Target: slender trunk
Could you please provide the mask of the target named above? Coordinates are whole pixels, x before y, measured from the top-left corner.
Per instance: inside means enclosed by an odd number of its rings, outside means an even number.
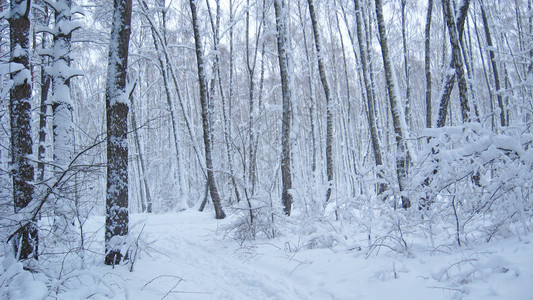
[[[254,169],[249,170],[253,176],[251,179],[251,195],[253,196],[255,192],[256,182],[258,181],[257,176],[258,178],[257,169],[257,158],[259,138],[260,127],[261,123],[258,122],[255,128],[254,140],[253,151],[250,164]],[[263,40],[261,48],[261,64],[258,94],[257,98],[258,102],[257,107],[260,112],[263,108],[263,92],[264,88],[265,68],[266,44]]]
[[[333,101],[331,95],[330,87],[327,78],[322,55],[320,35],[318,29],[318,24],[313,0],[308,0],[309,9],[314,36],[319,72],[326,99],[327,110],[326,131],[326,171],[328,182],[328,187],[326,195],[326,202],[328,202],[331,196],[333,180],[333,129]]]
[[[446,21],[449,33],[452,30],[455,34],[455,39],[450,36],[450,40],[455,40],[456,47],[452,47],[452,54],[450,58],[448,70],[445,74],[442,90],[440,97],[438,115],[436,127],[442,127],[446,124],[446,120],[451,93],[455,82],[455,78],[458,72],[464,73],[462,66],[457,66],[456,63],[459,58],[462,61],[459,49],[459,39],[462,39],[464,29],[464,25],[469,7],[470,0],[463,0],[458,10],[457,15],[451,12],[455,11],[450,6],[449,0],[444,0],[443,5],[444,17]],[[460,83],[461,101],[462,111],[466,113],[468,103],[462,101],[466,101],[467,97],[466,86],[466,79],[465,81],[463,75],[463,84]],[[456,15],[455,20],[452,18]]]
[[[278,56],[280,68],[280,73],[282,89],[282,105],[283,109],[282,122],[282,138],[281,168],[282,178],[282,200],[284,207],[284,211],[287,216],[290,216],[292,207],[292,197],[291,192],[292,186],[291,163],[291,153],[290,136],[291,120],[292,76],[290,68],[290,57],[289,53],[290,49],[289,34],[287,26],[288,18],[286,4],[284,0],[274,0],[276,19],[277,36]]]
[[[177,122],[177,117],[175,113],[173,97],[170,91],[170,85],[168,81],[169,72],[168,71],[169,66],[164,63],[163,59],[157,37],[156,30],[152,25],[151,27],[151,31],[154,44],[157,54],[158,60],[160,67],[164,86],[168,109],[171,117],[172,131],[176,156],[176,160],[178,171],[178,183],[181,195],[181,197],[185,197],[185,185],[183,177],[183,170],[181,158],[180,143],[179,128]],[[158,3],[161,14],[161,37],[160,41],[161,45],[167,45],[166,30],[166,19],[165,0],[159,0]],[[179,200],[183,202],[183,199]],[[160,47],[165,48],[167,47]]]
[[[148,182],[148,178],[147,178],[145,165],[144,158],[141,146],[138,129],[136,127],[137,125],[133,95],[130,95],[131,111],[131,116],[132,122],[134,129],[133,133],[134,135],[135,144],[137,148],[139,164],[140,169],[139,174],[142,180],[145,192],[146,197],[146,201],[142,201],[143,207],[146,202],[146,213],[152,213],[152,200]],[[144,208],[143,211],[144,213]]]
[[[199,148],[194,137],[193,126],[189,116],[189,112],[186,108],[181,93],[175,69],[169,54],[169,50],[164,35],[156,29],[156,25],[153,19],[151,14],[148,10],[148,6],[145,0],[140,0],[143,14],[149,22],[152,29],[152,34],[155,34],[160,43],[161,48],[162,48],[160,53],[162,53],[164,57],[164,63],[166,72],[171,78],[175,89],[179,104],[183,114],[185,122],[198,163],[202,169],[203,174],[207,179],[207,175],[205,171],[204,163],[202,160]],[[187,90],[186,92],[187,96],[188,94]]]
[[[378,167],[377,173],[378,179],[382,179],[381,171],[380,169],[383,164],[381,149],[377,128],[377,123],[375,115],[375,101],[373,97],[374,94],[373,89],[372,78],[370,74],[371,70],[368,64],[369,58],[368,59],[367,45],[365,45],[366,39],[363,34],[362,16],[362,12],[360,4],[360,0],[354,0],[354,2],[356,13],[356,28],[360,53],[360,58],[362,69],[363,77],[366,93],[367,117],[370,131],[372,148],[377,169]],[[378,183],[378,195],[384,192],[386,188],[386,184]],[[354,42],[352,40],[352,46],[355,46]]]
[[[240,195],[235,178],[233,161],[233,157],[231,153],[229,121],[226,109],[226,98],[224,92],[220,67],[220,61],[219,48],[220,40],[219,36],[221,12],[220,0],[216,0],[216,19],[214,22],[212,15],[209,1],[206,1],[212,26],[213,36],[214,34],[213,41],[214,58],[213,65],[213,78],[211,84],[211,91],[210,96],[214,98],[215,92],[215,79],[218,78],[218,83],[219,93],[222,103],[223,122],[224,130],[224,139],[226,147],[226,152],[229,168],[230,178],[234,191],[237,202],[240,202]],[[247,199],[250,210],[250,217],[252,218],[251,204],[249,199]],[[233,21],[233,17],[231,13],[231,17],[230,23]],[[230,29],[232,33],[234,29]]]
[[[470,110],[468,102],[468,89],[466,77],[464,70],[464,65],[460,41],[463,35],[459,33],[453,8],[450,0],[443,0],[443,10],[448,29],[451,47],[452,47],[452,56],[454,61],[456,77],[458,77],[459,95],[461,108],[462,120],[464,122],[470,122]]]
[[[37,181],[42,182],[45,177],[45,170],[46,146],[47,124],[48,102],[47,104],[51,83],[51,79],[49,75],[46,71],[46,67],[50,65],[50,60],[48,56],[41,56],[41,80],[40,101],[39,124],[39,136],[37,174]],[[48,7],[44,6],[44,11],[40,17],[39,22],[42,26],[48,26],[49,20],[48,11]],[[47,35],[43,31],[41,39],[41,49],[44,50],[49,46],[47,42]]]
[[[199,84],[200,90],[200,99],[202,115],[203,133],[204,140],[207,180],[211,197],[214,205],[216,217],[218,219],[224,219],[226,216],[222,208],[221,201],[216,185],[213,166],[212,153],[212,130],[210,122],[208,102],[209,100],[207,80],[205,70],[205,66],[198,20],[197,15],[197,9],[195,0],[189,0],[190,4],[195,45],[197,62]]]
[[[410,163],[410,156],[408,146],[404,136],[405,127],[402,123],[402,111],[401,103],[398,97],[396,82],[389,53],[381,0],[376,0],[375,3],[381,49],[385,72],[387,89],[389,96],[389,100],[397,146],[396,161],[396,166],[400,192],[406,191],[407,183],[408,171]],[[410,201],[406,196],[402,195],[402,208],[410,208]]]
[[[533,0],[529,0],[528,2],[527,0],[527,10],[529,13],[529,33],[530,39],[533,39]],[[533,82],[533,46],[531,46],[532,42],[530,42],[529,57],[529,64],[527,68],[527,72],[528,82]]]
[[[504,105],[503,100],[501,86],[498,69],[498,66],[495,55],[494,47],[487,17],[485,10],[483,1],[481,1],[481,14],[484,28],[485,36],[488,48],[489,56],[493,73],[494,80],[496,91],[495,91],[498,103],[500,110],[500,124],[502,127],[506,126],[506,122]]]
[[[405,12],[407,4],[407,0],[401,0],[401,15],[402,37],[404,64],[405,79],[406,89],[405,114],[405,120],[408,128],[412,128],[411,119],[411,94],[410,77],[409,57],[407,44],[406,19],[406,14]]]
[[[483,48],[479,34],[479,32],[476,20],[474,19],[473,23],[474,25],[474,30],[476,37],[477,42],[479,51],[479,55],[483,71],[485,82],[487,86],[487,90],[489,95],[489,100],[491,111],[492,113],[493,109],[493,94],[492,90],[488,76],[488,72],[486,66],[483,52]],[[495,121],[494,114],[491,114],[491,130],[494,131],[495,129]]]
[[[308,73],[307,79],[309,86],[309,114],[310,130],[309,134],[311,138],[312,144],[312,157],[311,168],[313,179],[316,171],[317,159],[317,150],[315,132],[315,123],[314,119],[315,107],[315,87],[313,79],[314,76],[313,67],[308,47],[307,38],[307,32],[303,15],[302,10],[302,6],[300,2],[298,4],[298,9],[300,21],[300,25],[302,29],[302,33],[304,49],[306,58],[306,65]]]
[[[432,123],[432,87],[431,64],[431,24],[432,18],[433,0],[428,0],[428,6],[426,18],[425,37],[425,64],[426,86],[426,94],[425,98],[426,102],[426,127],[431,129]]]
[[[350,181],[352,189],[352,197],[356,197],[356,186],[357,184],[355,178],[357,176],[356,159],[355,160],[356,152],[355,147],[356,147],[354,139],[350,139],[349,136],[351,132],[350,129],[357,130],[353,124],[356,118],[351,118],[352,106],[352,101],[351,97],[350,88],[348,65],[348,59],[346,54],[346,50],[342,33],[338,14],[335,14],[336,25],[340,40],[343,61],[346,96],[347,107],[346,114],[343,115],[343,122],[345,130],[346,150],[351,152],[351,157],[353,158],[351,162],[347,162],[349,166],[353,166],[353,173],[350,177]],[[359,148],[358,148],[357,152],[361,152]]]
[[[106,251],[105,264],[110,265],[119,264],[125,254],[120,251],[128,232],[129,215],[128,210],[128,143],[127,134],[128,130],[127,119],[129,107],[127,102],[126,87],[127,64],[129,43],[131,28],[131,15],[132,5],[131,0],[115,0],[110,43],[107,77],[106,96],[107,138],[107,184],[105,245]]]

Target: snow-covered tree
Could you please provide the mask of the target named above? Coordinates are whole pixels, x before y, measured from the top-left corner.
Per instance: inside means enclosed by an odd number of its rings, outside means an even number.
[[[128,52],[131,29],[132,0],[115,0],[113,14],[111,34],[109,45],[109,56],[107,74],[106,99],[107,133],[107,181],[106,214],[105,247],[106,251],[105,264],[112,265],[120,263],[124,255],[121,248],[128,233],[129,216],[128,211],[128,141],[127,137],[128,129],[128,95],[126,91],[126,83]]]
[[[328,183],[328,188],[326,194],[326,201],[327,203],[330,199],[333,181],[333,105],[334,105],[324,63],[319,28],[314,2],[313,0],[308,0],[309,9],[314,36],[319,72],[326,99],[327,110],[326,123],[326,171]]]
[[[52,93],[50,101],[53,115],[53,122],[52,126],[53,134],[53,154],[55,178],[59,178],[63,172],[67,172],[74,155],[74,129],[72,112],[73,110],[73,101],[71,97],[70,79],[79,73],[71,67],[71,40],[73,32],[81,27],[80,23],[72,20],[72,15],[77,11],[72,8],[72,0],[58,0],[47,2],[55,13],[55,25],[51,32],[53,35],[53,45],[49,55],[52,57],[52,64],[46,71],[52,82]],[[66,176],[64,181],[59,186],[56,196],[54,207],[55,220],[54,225],[57,233],[61,234],[67,227],[69,217],[66,208],[70,206],[67,199],[72,199],[74,194],[73,187],[73,178]]]
[[[292,207],[293,197],[291,193],[292,186],[291,155],[291,122],[292,88],[292,77],[290,51],[290,42],[289,37],[287,3],[283,0],[274,0],[276,18],[278,57],[279,62],[282,91],[282,106],[283,114],[282,118],[281,141],[282,146],[281,155],[282,201],[286,215],[290,215]]]
[[[202,46],[202,38],[200,33],[196,2],[195,0],[189,0],[191,10],[193,31],[194,35],[197,64],[198,79],[200,92],[200,97],[202,121],[203,133],[207,179],[207,183],[211,197],[215,209],[216,219],[224,219],[226,216],[222,208],[220,197],[217,187],[213,169],[212,138],[212,125],[210,119],[210,110],[208,106],[209,94],[205,68],[205,64]]]
[[[389,51],[386,27],[383,14],[382,1],[376,0],[375,5],[379,34],[381,49],[383,60],[383,65],[385,70],[386,84],[390,105],[396,142],[396,171],[398,179],[400,192],[405,191],[408,183],[408,172],[411,159],[406,138],[407,130],[403,113],[404,109],[402,103],[398,90],[395,73]],[[402,195],[402,206],[406,208],[410,207],[410,200],[406,197]]]
[[[12,163],[11,167],[13,186],[13,196],[15,213],[20,213],[31,208],[34,189],[32,182],[34,178],[34,167],[31,161],[32,149],[33,145],[31,127],[31,110],[32,110],[30,61],[29,57],[30,51],[30,42],[29,38],[30,28],[30,22],[29,17],[31,5],[31,0],[12,0],[10,4],[9,22],[10,28],[10,70],[12,83],[9,108],[11,121],[11,155]],[[22,220],[25,225],[19,228],[11,239],[15,255],[19,260],[38,259],[38,230],[35,220]]]

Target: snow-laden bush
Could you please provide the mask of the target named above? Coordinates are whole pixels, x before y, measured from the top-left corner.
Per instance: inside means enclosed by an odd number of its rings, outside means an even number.
[[[455,243],[460,244],[480,239],[488,241],[497,236],[506,236],[530,231],[533,212],[533,151],[532,147],[533,136],[515,128],[508,128],[505,132],[498,134],[483,128],[480,123],[470,123],[459,126],[434,129],[424,131],[429,138],[429,142],[419,154],[412,170],[412,184],[408,192],[412,204],[411,213],[418,210],[431,229],[430,235],[444,231]]]
[[[279,223],[284,219],[284,215],[282,211],[281,204],[272,199],[270,195],[265,195],[261,196],[257,196],[248,200],[243,200],[231,208],[234,212],[236,216],[235,221],[226,228],[227,234],[242,244],[247,241],[252,241],[259,237],[270,239],[276,237],[279,232]]]

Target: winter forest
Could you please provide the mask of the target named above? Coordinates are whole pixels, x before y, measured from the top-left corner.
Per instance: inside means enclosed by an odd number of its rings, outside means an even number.
[[[533,0],[42,0],[0,0],[0,267],[0,299],[533,299]]]

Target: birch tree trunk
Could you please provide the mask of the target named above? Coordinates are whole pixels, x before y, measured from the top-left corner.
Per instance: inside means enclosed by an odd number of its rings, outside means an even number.
[[[405,83],[406,87],[405,110],[405,118],[408,128],[412,128],[411,119],[411,94],[410,77],[409,54],[407,44],[406,18],[406,14],[407,0],[401,0],[401,18],[402,36],[402,40],[404,61]]]
[[[426,127],[431,129],[432,125],[432,86],[431,63],[431,24],[432,20],[433,0],[428,0],[428,5],[426,18],[425,35],[425,64],[426,86],[425,96],[426,106]]]
[[[530,46],[529,54],[529,58],[530,62],[529,62],[527,74],[527,80],[530,84],[530,95],[533,88],[531,85],[533,85],[533,47]],[[533,0],[528,0],[529,23],[529,30],[530,40],[533,39]],[[530,43],[533,43],[533,42],[530,41]]]
[[[366,93],[365,93],[367,105],[367,118],[368,120],[371,138],[371,143],[375,162],[377,169],[378,180],[382,178],[381,171],[380,169],[383,164],[381,149],[377,128],[377,124],[375,114],[375,101],[373,97],[374,95],[371,73],[368,63],[369,60],[367,50],[366,52],[367,46],[365,43],[366,39],[363,34],[362,14],[363,14],[361,9],[360,0],[354,0],[356,19],[356,27],[358,42],[360,53],[360,58],[364,84]],[[384,192],[386,188],[385,184],[379,183],[378,186],[378,195]],[[353,40],[351,45],[355,46]]]
[[[333,181],[333,144],[333,103],[329,84],[327,78],[322,55],[321,46],[320,34],[318,30],[318,24],[313,0],[308,0],[308,4],[309,8],[315,43],[317,54],[317,60],[321,82],[325,93],[327,109],[326,132],[326,171],[328,183],[328,188],[326,194],[326,202],[330,201]]]
[[[224,219],[226,215],[223,210],[221,204],[220,196],[219,196],[214,175],[212,155],[212,130],[209,115],[209,99],[207,81],[205,70],[205,65],[203,56],[201,39],[197,14],[197,9],[195,0],[189,0],[192,17],[192,21],[195,44],[200,92],[200,97],[202,116],[203,132],[206,162],[207,182],[215,210],[216,219]]]
[[[183,178],[183,171],[180,147],[180,136],[174,106],[174,101],[170,91],[169,76],[169,63],[165,64],[162,57],[164,55],[159,51],[165,51],[167,43],[166,30],[166,15],[165,0],[160,0],[157,2],[158,8],[161,12],[160,42],[162,46],[160,50],[155,27],[151,26],[152,35],[155,48],[158,53],[157,57],[160,65],[165,91],[167,103],[171,118],[172,129],[178,172],[177,176],[180,196],[181,199],[179,199],[180,205],[185,206],[183,197],[186,196],[184,179]],[[149,207],[151,207],[150,203]]]
[[[233,156],[231,152],[230,137],[230,127],[228,117],[226,110],[226,98],[223,87],[221,73],[219,49],[220,39],[220,27],[221,11],[220,0],[216,0],[216,15],[214,21],[211,11],[209,0],[206,1],[206,2],[212,27],[213,35],[213,45],[214,57],[212,71],[213,69],[213,76],[211,84],[211,100],[212,102],[215,95],[215,91],[217,83],[215,82],[218,77],[218,84],[219,94],[222,104],[223,122],[225,147],[226,149],[226,154],[228,161],[230,178],[237,202],[240,202],[240,195],[237,184],[235,179],[234,170]],[[251,223],[253,223],[253,217],[250,199],[247,198],[248,205],[250,210]]]
[[[454,85],[457,72],[459,68],[456,64],[456,57],[462,61],[460,51],[455,50],[457,54],[454,54],[453,45],[452,48],[452,53],[449,64],[448,70],[445,74],[442,90],[439,101],[439,108],[437,122],[437,127],[442,127],[446,124],[446,120],[451,93]],[[459,44],[458,40],[462,38],[464,29],[464,25],[466,18],[470,1],[471,0],[463,0],[460,5],[457,11],[457,16],[454,11],[450,6],[449,0],[443,0],[443,7],[446,23],[451,25],[452,29],[448,25],[448,31],[452,30],[456,34],[456,43],[459,48]],[[462,93],[464,97],[467,97],[467,93],[464,89]],[[455,20],[449,19],[456,15]],[[466,88],[466,82],[463,82],[464,88]],[[462,101],[467,99],[461,97]],[[461,72],[464,72],[461,65]],[[451,36],[449,40],[453,40]],[[461,103],[463,105],[468,103]]]
[[[112,265],[119,264],[124,255],[120,250],[128,233],[129,216],[128,211],[128,141],[127,137],[128,129],[127,119],[128,113],[128,97],[126,93],[126,81],[128,52],[131,29],[131,18],[132,4],[131,0],[114,0],[113,20],[111,32],[107,75],[106,98],[107,138],[107,192],[106,201],[105,264]]]
[[[402,110],[401,104],[397,90],[397,84],[395,78],[394,71],[389,54],[388,42],[387,41],[385,24],[384,20],[381,0],[376,0],[375,5],[379,34],[382,55],[385,72],[386,82],[390,105],[397,147],[396,160],[396,170],[398,178],[400,192],[404,192],[407,185],[408,173],[410,162],[410,156],[408,146],[404,136],[406,128],[405,124],[402,124]],[[409,199],[402,194],[402,208],[409,208],[411,204]]]
[[[13,82],[10,92],[9,109],[11,133],[11,162],[13,190],[14,210],[17,214],[29,205],[33,198],[34,187],[31,183],[34,179],[34,167],[30,160],[33,144],[31,126],[31,77],[29,59],[29,45],[30,23],[29,16],[31,5],[30,0],[11,0],[10,5],[9,27],[10,31],[10,63],[18,66],[19,70],[11,73],[10,77]],[[38,231],[36,220],[31,220],[13,235],[12,244],[15,257],[19,260],[38,259]]]
[[[139,129],[135,128],[137,125],[135,110],[134,99],[133,95],[130,95],[129,97],[131,105],[131,120],[134,127],[133,134],[134,136],[135,145],[137,149],[138,162],[139,166],[139,175],[141,178],[145,193],[146,200],[141,199],[142,207],[142,212],[152,213],[152,199],[146,172],[145,162],[143,152],[141,146],[139,134]],[[142,198],[142,192],[141,195]]]
[[[454,63],[456,76],[458,77],[459,94],[461,107],[462,118],[463,122],[470,122],[470,110],[468,102],[468,88],[466,78],[464,71],[463,58],[461,48],[460,39],[462,35],[459,33],[455,18],[455,14],[452,6],[450,0],[443,0],[442,4],[443,6],[443,11],[448,29],[450,42],[452,49],[452,55]],[[468,2],[467,0],[463,2]]]
[[[481,13],[485,35],[486,40],[488,48],[489,56],[493,73],[494,80],[495,86],[496,91],[495,91],[498,103],[500,110],[500,124],[502,127],[506,126],[505,112],[502,94],[501,85],[498,68],[498,66],[495,55],[494,47],[487,17],[485,10],[483,1],[480,1],[480,5]]]
[[[291,193],[292,185],[291,162],[291,147],[290,143],[291,121],[291,109],[292,93],[291,89],[292,83],[292,75],[290,69],[290,58],[289,54],[290,48],[289,35],[287,25],[288,20],[286,4],[284,0],[274,0],[275,13],[276,17],[277,38],[278,56],[279,61],[282,90],[282,135],[281,139],[282,145],[281,162],[282,184],[282,202],[284,207],[284,211],[287,216],[290,216],[292,207],[292,197]]]

